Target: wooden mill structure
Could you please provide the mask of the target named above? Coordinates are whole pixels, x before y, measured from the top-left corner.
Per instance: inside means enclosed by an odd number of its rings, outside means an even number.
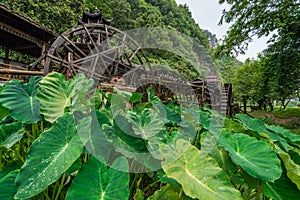
[[[177,73],[173,71],[162,69],[153,69],[141,47],[134,39],[124,32],[110,25],[111,20],[108,20],[103,17],[101,12],[91,13],[84,11],[82,17],[79,21],[77,26],[70,29],[59,35],[49,30],[44,27],[12,10],[3,4],[0,4],[0,33],[1,41],[0,46],[4,47],[6,51],[9,49],[37,57],[36,61],[30,65],[20,66],[15,66],[8,62],[8,52],[0,65],[0,81],[6,81],[12,79],[21,79],[25,80],[32,75],[45,75],[53,71],[57,71],[64,74],[67,79],[72,77],[79,73],[84,73],[87,78],[94,79],[95,86],[106,91],[111,91],[115,87],[132,92],[138,91],[144,93],[148,87],[152,87],[156,93],[163,101],[167,102],[172,99],[176,99],[180,104],[195,104],[199,106],[208,105],[224,113],[231,114],[232,96],[232,90],[231,85],[220,86],[220,81],[215,76],[207,77],[206,80],[197,79],[189,82]]]

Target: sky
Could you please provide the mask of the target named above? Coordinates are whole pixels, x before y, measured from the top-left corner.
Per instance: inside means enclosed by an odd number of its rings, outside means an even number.
[[[222,10],[230,7],[223,5],[219,5],[217,0],[176,0],[177,4],[187,4],[187,5],[192,13],[192,15],[195,20],[199,25],[201,29],[209,30],[211,33],[216,34],[218,39],[222,39],[226,34],[227,29],[228,31],[229,26],[228,24],[224,24],[220,26],[218,24],[222,14]],[[249,43],[248,48],[245,55],[239,55],[237,60],[244,61],[248,58],[257,58],[257,54],[267,48],[267,43],[266,45],[267,38],[253,38],[253,42]]]

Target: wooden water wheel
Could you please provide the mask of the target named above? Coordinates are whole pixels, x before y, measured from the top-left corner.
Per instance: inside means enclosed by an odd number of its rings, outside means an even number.
[[[44,70],[45,74],[46,74],[52,71],[57,71],[63,73],[68,78],[72,77],[78,73],[84,73],[87,77],[95,80],[95,83],[111,82],[112,79],[116,77],[120,77],[129,71],[134,68],[145,68],[147,64],[147,59],[140,47],[130,36],[120,30],[109,25],[110,21],[103,18],[100,12],[91,14],[91,13],[84,12],[83,16],[78,26],[72,28],[61,34],[54,42],[46,55]]]
[[[209,94],[205,94],[205,98],[197,93],[194,83],[189,82],[176,72],[168,69],[153,69],[149,63],[139,44],[125,32],[110,26],[110,20],[105,19],[100,12],[91,14],[91,13],[84,12],[78,26],[72,28],[61,34],[53,43],[45,56],[44,73],[46,74],[52,71],[57,71],[64,74],[67,79],[72,77],[79,73],[84,73],[87,78],[94,79],[96,85],[103,90],[111,92],[113,87],[117,87],[132,92],[138,91],[143,93],[146,101],[146,93],[148,87],[152,87],[159,98],[166,102],[174,100],[182,105],[194,104],[201,106],[205,103],[211,104]]]

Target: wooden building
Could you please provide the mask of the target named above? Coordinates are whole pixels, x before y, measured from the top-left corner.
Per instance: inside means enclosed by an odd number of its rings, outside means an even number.
[[[28,55],[37,58],[41,56],[44,52],[46,48],[50,46],[52,42],[57,36],[57,34],[36,22],[14,10],[4,4],[0,3],[0,43],[1,49],[5,52],[3,57],[0,60],[0,81],[3,81],[16,78],[18,79],[18,75],[27,73],[30,74],[30,72],[25,72],[26,68],[23,66],[12,61],[9,56],[10,51],[20,52],[22,54]],[[16,76],[11,78],[12,74]],[[23,72],[17,70],[25,70]]]

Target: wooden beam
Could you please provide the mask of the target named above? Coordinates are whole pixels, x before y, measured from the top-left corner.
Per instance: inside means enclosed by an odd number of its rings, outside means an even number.
[[[44,42],[43,42],[36,38],[31,35],[28,34],[11,26],[0,21],[0,29],[17,36],[27,40],[34,43],[35,44],[41,48]]]
[[[7,69],[0,69],[0,74],[13,74],[28,75],[43,75],[44,73],[45,72],[37,71],[29,71],[23,70]]]

